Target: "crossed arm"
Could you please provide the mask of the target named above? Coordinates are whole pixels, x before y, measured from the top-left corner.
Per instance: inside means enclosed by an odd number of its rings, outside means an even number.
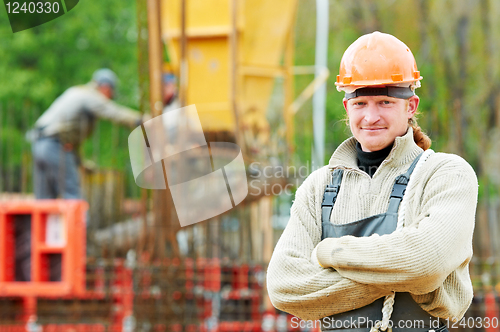
[[[270,298],[274,306],[279,309],[285,311],[303,319],[319,319],[326,316],[359,308],[369,304],[377,299],[389,294],[390,292],[379,287],[361,283],[342,276],[336,270],[329,268],[325,269],[311,262],[310,256],[315,246],[320,242],[321,232],[321,221],[316,218],[316,200],[312,192],[312,179],[307,179],[297,192],[296,199],[291,209],[291,217],[288,224],[276,246],[268,268],[267,279],[267,286]]]
[[[321,225],[317,218],[317,205],[320,197],[314,193],[313,182],[326,175],[320,173],[306,181],[297,192],[296,199],[292,207],[290,220],[276,247],[268,269],[267,284],[270,297],[275,307],[304,319],[315,319],[365,306],[393,291],[412,293],[416,300],[420,295],[423,308],[437,316],[462,315],[470,303],[472,292],[468,278],[467,265],[472,255],[472,237],[477,196],[477,179],[471,167],[462,160],[454,160],[434,174],[429,181],[421,198],[421,212],[413,219],[412,226],[388,235],[359,238],[350,236],[326,239],[320,242]],[[326,269],[311,262],[310,255],[317,244],[318,260]],[[457,286],[448,287],[446,280]],[[326,183],[325,179],[319,179],[319,183]]]

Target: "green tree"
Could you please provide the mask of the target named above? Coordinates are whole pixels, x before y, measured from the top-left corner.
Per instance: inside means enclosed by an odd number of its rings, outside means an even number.
[[[138,109],[138,81],[136,3],[132,1],[106,0],[97,1],[81,0],[75,8],[61,17],[40,26],[16,33],[12,33],[6,12],[0,13],[0,104],[0,182],[0,190],[20,190],[22,186],[11,182],[11,188],[6,188],[9,178],[18,173],[27,173],[21,169],[28,167],[23,162],[29,154],[30,146],[24,139],[24,134],[59,95],[71,86],[88,83],[95,68],[108,67],[117,73],[120,79],[117,91],[117,102]],[[101,166],[121,169],[128,168],[127,129],[115,128],[109,123],[100,121],[95,133],[96,137],[86,142],[83,148],[85,157],[98,157],[96,161]]]

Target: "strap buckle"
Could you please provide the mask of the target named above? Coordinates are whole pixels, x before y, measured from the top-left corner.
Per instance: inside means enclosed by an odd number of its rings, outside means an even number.
[[[391,193],[391,198],[397,198],[401,200],[402,200],[409,181],[408,176],[407,178],[404,174],[397,177]]]
[[[334,186],[328,185],[325,189],[325,190],[323,198],[322,207],[325,206],[333,206],[336,200],[340,186]]]
[[[338,192],[339,186],[335,186],[327,185],[326,189],[325,187],[325,192],[336,192],[334,193]]]

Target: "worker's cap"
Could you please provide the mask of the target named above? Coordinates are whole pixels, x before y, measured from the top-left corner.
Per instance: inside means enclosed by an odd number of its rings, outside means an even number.
[[[113,88],[115,88],[117,83],[118,79],[115,73],[111,70],[107,68],[97,69],[93,74],[92,79],[95,82],[99,85],[107,84],[111,86]]]
[[[163,83],[171,83],[175,84],[177,83],[177,79],[175,75],[171,73],[164,73],[162,76]]]

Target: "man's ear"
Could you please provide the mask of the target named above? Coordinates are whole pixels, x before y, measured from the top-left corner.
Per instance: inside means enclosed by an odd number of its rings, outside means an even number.
[[[407,109],[408,114],[408,118],[411,118],[416,113],[419,103],[419,98],[416,94],[408,99],[408,111]]]
[[[345,97],[343,100],[343,104],[344,108],[345,109],[347,114],[348,114],[348,110],[347,105],[348,101]]]

